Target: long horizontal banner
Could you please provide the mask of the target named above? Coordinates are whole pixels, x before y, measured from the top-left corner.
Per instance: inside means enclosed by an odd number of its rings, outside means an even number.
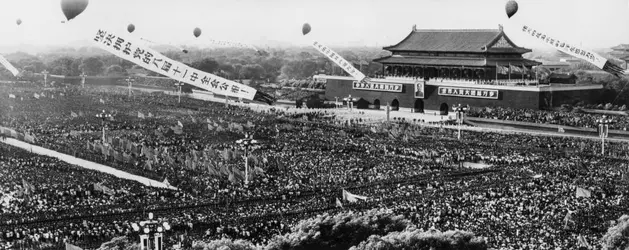
[[[511,19],[510,22],[516,25],[519,30],[548,45],[567,54],[586,61],[601,69],[617,76],[624,74],[624,69],[617,65],[609,61],[605,58],[594,52],[587,50],[564,41],[533,28],[527,25],[521,24]]]
[[[361,72],[357,69],[350,63],[338,54],[326,46],[316,41],[314,41],[312,46],[316,49],[321,53],[325,55],[339,66],[358,81],[361,82],[366,76]]]
[[[378,91],[393,92],[402,92],[402,84],[381,83],[367,82],[362,82],[354,81],[353,84],[353,89],[366,90]]]
[[[19,73],[18,69],[13,66],[6,58],[1,55],[0,56],[0,64],[1,64],[15,76],[17,76]]]
[[[252,49],[256,51],[258,51],[258,50],[255,46],[248,44],[238,42],[224,41],[212,39],[208,39],[210,43],[222,46],[233,47],[245,48]]]
[[[252,100],[256,94],[256,90],[248,86],[205,72],[195,69],[175,60],[170,59],[156,51],[147,47],[145,43],[136,41],[128,37],[123,37],[104,30],[98,30],[93,40],[99,47],[119,57],[132,62],[154,72],[164,75],[175,80],[183,82],[212,92],[216,94]]]
[[[607,60],[601,56],[593,52],[591,52],[555,38],[540,31],[532,28],[526,25],[522,25],[521,31],[555,48],[573,56],[587,61],[595,65],[600,68],[602,68]]]
[[[438,94],[444,96],[470,97],[472,98],[493,99],[498,99],[499,91],[497,90],[480,89],[468,88],[446,87],[438,87]]]

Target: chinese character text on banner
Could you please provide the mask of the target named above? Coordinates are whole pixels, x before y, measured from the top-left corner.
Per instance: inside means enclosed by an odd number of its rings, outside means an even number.
[[[166,57],[158,52],[147,47],[145,43],[134,40],[128,37],[117,36],[109,31],[99,30],[92,39],[99,47],[121,58],[125,59],[152,71],[166,76],[178,81],[186,83],[220,95],[230,96],[249,100],[253,100],[256,93],[255,89],[245,85],[205,72],[195,69],[184,64]]]
[[[337,53],[332,50],[326,46],[316,41],[313,42],[313,47],[321,53],[325,55],[339,66],[358,81],[362,81],[365,77],[365,75],[354,67],[346,60]]]

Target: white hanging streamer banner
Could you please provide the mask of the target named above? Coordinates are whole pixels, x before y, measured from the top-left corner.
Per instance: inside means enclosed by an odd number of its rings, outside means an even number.
[[[19,70],[12,65],[4,56],[0,55],[0,64],[1,64],[15,76],[16,76],[19,74]]]
[[[571,44],[564,40],[559,39],[546,33],[532,27],[528,25],[519,23],[511,18],[509,21],[512,25],[520,31],[552,47],[565,53],[588,62],[605,71],[618,76],[624,74],[624,70],[619,66],[609,61],[605,58],[596,53]]]
[[[143,38],[139,38],[143,41],[147,42],[147,44],[162,45],[166,45],[174,47],[182,51],[188,51],[182,47],[176,45],[171,43],[167,43],[163,44],[164,43],[159,43]]]
[[[367,77],[350,63],[338,54],[328,47],[316,41],[311,45],[321,53],[325,55],[339,66],[358,81],[361,82]]]
[[[256,94],[257,90],[248,86],[208,73],[192,68],[180,62],[171,59],[150,48],[143,43],[128,37],[118,36],[114,33],[99,29],[96,33],[92,40],[97,46],[119,57],[139,65],[148,70],[164,75],[168,77],[217,94],[222,95],[240,98],[248,100],[253,100]]]
[[[248,44],[241,43],[237,42],[224,41],[212,39],[209,39],[210,43],[223,46],[232,47],[246,48],[255,50],[256,52],[259,51],[257,48],[252,45]]]

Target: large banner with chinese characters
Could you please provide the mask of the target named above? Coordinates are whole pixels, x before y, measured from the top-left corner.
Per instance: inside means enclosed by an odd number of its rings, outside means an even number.
[[[474,98],[491,99],[498,99],[499,90],[478,89],[470,88],[446,87],[438,87],[438,94],[444,96],[468,97]]]
[[[240,98],[249,100],[253,100],[256,93],[255,89],[245,85],[208,73],[195,69],[184,64],[166,57],[158,52],[147,47],[145,43],[104,30],[98,30],[92,40],[101,48],[121,58],[125,59],[152,71],[166,76],[175,80],[180,81],[198,87],[216,94]]]
[[[518,26],[521,26],[521,31],[531,36],[535,39],[539,39],[540,41],[545,43],[561,51],[570,55],[587,61],[593,64],[602,69],[604,66],[607,60],[601,56],[595,53],[576,46],[573,44],[567,43],[566,41],[558,39],[545,33],[525,25],[518,24]]]
[[[313,47],[321,53],[325,55],[339,66],[358,81],[361,82],[366,76],[361,72],[357,69],[350,63],[338,54],[326,46],[316,41],[313,42]]]
[[[402,92],[402,84],[381,83],[369,82],[362,82],[354,81],[353,84],[353,89],[364,90],[380,91],[389,92]]]
[[[596,53],[575,45],[553,36],[539,30],[510,19],[510,22],[515,28],[539,41],[565,53],[590,63],[603,70],[619,77],[624,74],[624,69]]]

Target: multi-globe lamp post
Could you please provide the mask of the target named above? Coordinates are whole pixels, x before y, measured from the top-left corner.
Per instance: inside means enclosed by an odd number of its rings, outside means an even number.
[[[184,83],[180,81],[176,81],[174,85],[177,89],[178,97],[178,103],[181,103],[181,98],[182,88],[184,85]]]
[[[44,87],[46,87],[47,83],[47,77],[49,73],[47,70],[43,70],[45,71],[42,71],[43,77],[44,75]]]
[[[127,82],[129,91],[129,97],[131,97],[132,93],[131,94],[132,89],[132,85],[135,81],[136,80],[132,77],[131,76],[127,77],[125,81]]]
[[[149,219],[146,221],[142,221],[138,223],[132,223],[131,225],[134,231],[135,232],[139,233],[140,245],[140,250],[161,250],[165,249],[163,243],[163,234],[171,229],[171,227],[168,222],[160,222],[153,219],[153,213],[149,213]],[[150,239],[153,238],[153,240]]]
[[[87,75],[83,72],[80,76],[81,78],[81,82],[82,88],[85,88],[85,83]]]
[[[459,141],[461,137],[461,129],[464,118],[465,113],[467,113],[468,112],[470,108],[469,105],[464,106],[460,104],[457,106],[453,105],[453,111],[456,112],[456,115],[458,127],[458,137]]]
[[[96,114],[96,117],[102,119],[102,142],[104,143],[106,142],[105,129],[105,121],[114,116],[110,113],[106,113],[104,109],[101,114]]]
[[[249,154],[250,152],[258,147],[259,143],[257,140],[253,139],[253,136],[246,132],[245,137],[245,138],[237,140],[236,142],[245,152],[244,156],[245,160],[245,185],[248,185],[249,182],[248,177],[249,177],[248,172],[248,160]]]
[[[610,125],[613,121],[605,116],[602,116],[602,118],[597,120],[598,125],[599,124],[598,128],[599,136],[601,139],[601,154],[604,155],[605,153],[605,140],[608,136],[609,128],[609,123]]]

